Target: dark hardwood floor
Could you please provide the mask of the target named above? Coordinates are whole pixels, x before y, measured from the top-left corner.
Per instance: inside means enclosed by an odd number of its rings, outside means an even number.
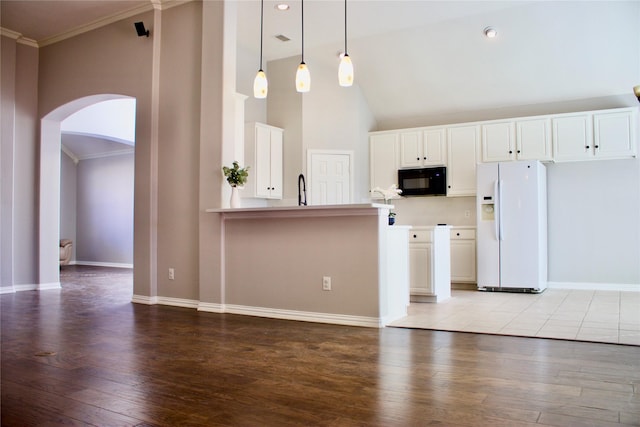
[[[131,271],[104,268],[64,267],[62,271],[63,289],[1,295],[1,420],[3,426],[93,425],[100,426],[458,426],[599,426],[640,425],[640,347],[553,340],[392,328],[379,330],[206,313],[191,309],[131,304]]]

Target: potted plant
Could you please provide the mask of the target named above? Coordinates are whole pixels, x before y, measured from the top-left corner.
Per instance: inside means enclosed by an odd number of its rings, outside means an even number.
[[[245,168],[240,168],[238,161],[234,161],[231,168],[224,166],[222,168],[223,173],[227,181],[230,185],[232,190],[230,204],[231,208],[240,208],[240,200],[238,192],[238,188],[242,188],[246,182],[248,178],[248,174],[249,166],[243,167]]]
[[[395,212],[389,212],[388,217],[388,223],[389,225],[393,225],[395,224],[395,220],[396,214]]]

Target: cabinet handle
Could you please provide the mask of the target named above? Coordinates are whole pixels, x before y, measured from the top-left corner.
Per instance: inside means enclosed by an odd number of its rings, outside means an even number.
[[[512,154],[514,152],[511,150],[509,150],[509,154]]]
[[[414,233],[413,238],[417,238],[417,235],[415,234]]]
[[[588,145],[587,144],[586,149],[589,149],[591,147]]]
[[[519,150],[517,150],[517,153],[519,154],[522,152]]]
[[[458,233],[456,233],[457,236],[461,236],[460,235],[459,231]]]
[[[417,156],[416,160],[420,160],[419,156],[418,158]]]
[[[595,145],[594,148],[597,149],[599,148],[599,145]]]
[[[426,155],[425,157],[423,157],[424,160],[428,160],[427,159]]]

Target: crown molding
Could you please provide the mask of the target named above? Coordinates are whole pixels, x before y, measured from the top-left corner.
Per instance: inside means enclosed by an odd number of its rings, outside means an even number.
[[[61,144],[61,148],[62,152],[66,154],[74,163],[76,165],[78,164],[80,159],[68,148],[63,144]]]
[[[39,46],[42,47],[50,45],[84,33],[119,21],[145,12],[152,11],[154,7],[151,2],[150,3],[138,6],[114,15],[113,15],[93,21],[60,34],[42,40],[38,42]]]
[[[37,41],[29,38],[24,37],[21,33],[15,32],[15,31],[0,27],[0,35],[16,40],[16,44],[17,43],[37,48],[39,47]]]

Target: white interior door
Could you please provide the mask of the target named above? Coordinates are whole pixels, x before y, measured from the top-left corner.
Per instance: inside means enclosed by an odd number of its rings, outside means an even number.
[[[348,152],[340,152],[310,151],[308,161],[310,178],[309,187],[311,197],[310,200],[312,205],[322,205],[345,204],[351,203],[352,186],[351,183],[352,153]]]

